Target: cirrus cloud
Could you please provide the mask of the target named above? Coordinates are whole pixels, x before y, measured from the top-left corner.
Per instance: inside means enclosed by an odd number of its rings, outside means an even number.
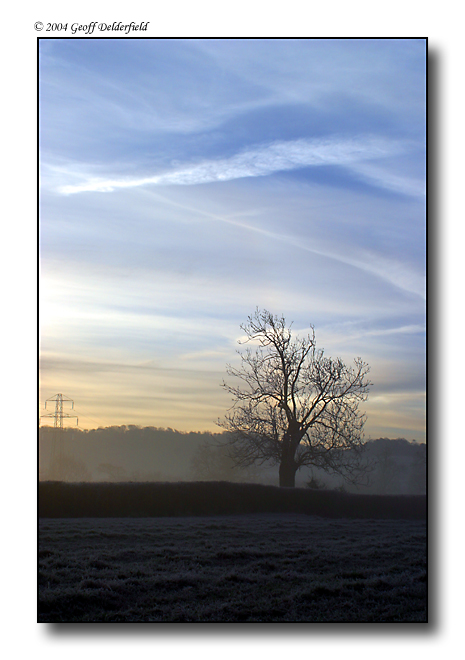
[[[276,172],[292,170],[301,168],[334,165],[351,168],[356,164],[388,157],[401,153],[406,150],[406,144],[400,141],[367,136],[348,138],[334,136],[322,139],[301,139],[289,141],[278,141],[268,144],[251,147],[228,158],[207,160],[156,175],[137,178],[120,177],[116,178],[97,178],[90,176],[82,182],[58,186],[58,191],[63,194],[70,194],[82,192],[109,192],[121,188],[131,188],[149,185],[195,185],[249,177],[266,176]],[[384,177],[377,173],[372,177],[380,186],[386,179],[386,187],[392,188],[392,183],[388,175]],[[366,177],[371,178],[365,166],[361,173]]]

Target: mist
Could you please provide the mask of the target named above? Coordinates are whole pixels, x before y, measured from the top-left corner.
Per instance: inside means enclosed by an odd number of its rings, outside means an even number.
[[[269,463],[242,469],[235,467],[224,445],[224,433],[179,432],[170,428],[141,427],[130,425],[85,430],[68,428],[62,430],[47,426],[39,429],[39,477],[41,481],[90,482],[139,482],[222,481],[278,485],[278,467]],[[380,438],[367,441],[365,447],[366,460],[370,465],[367,485],[354,486],[343,481],[341,477],[315,468],[301,468],[296,475],[296,487],[374,494],[424,494],[426,490],[426,445],[399,439]]]

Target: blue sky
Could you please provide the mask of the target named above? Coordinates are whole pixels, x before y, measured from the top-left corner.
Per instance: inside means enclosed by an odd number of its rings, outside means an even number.
[[[257,306],[285,316],[298,334],[314,324],[319,348],[349,361],[358,355],[370,363],[373,385],[367,405],[366,435],[425,439],[425,40],[284,40],[44,39],[40,41],[40,139],[41,363],[41,401],[61,391],[74,399],[82,427],[128,423],[170,427],[182,430],[212,430],[231,402],[220,387],[226,363],[235,361],[239,326]]]

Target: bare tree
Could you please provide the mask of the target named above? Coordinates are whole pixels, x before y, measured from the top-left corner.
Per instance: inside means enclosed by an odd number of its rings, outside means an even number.
[[[238,344],[249,343],[258,346],[253,351],[249,346],[241,353],[241,368],[235,368],[227,364],[227,373],[242,382],[234,387],[223,382],[223,388],[233,396],[234,403],[228,414],[217,423],[228,431],[225,440],[236,465],[241,467],[268,462],[279,465],[279,486],[294,487],[296,471],[303,466],[314,466],[331,473],[338,473],[352,483],[360,483],[365,471],[361,457],[365,416],[359,410],[359,404],[366,400],[371,383],[365,379],[370,367],[359,358],[355,358],[353,367],[346,366],[341,359],[325,358],[323,350],[317,350],[313,325],[311,334],[301,338],[292,338],[291,325],[287,327],[284,317],[279,317],[258,309],[241,327],[247,338]]]

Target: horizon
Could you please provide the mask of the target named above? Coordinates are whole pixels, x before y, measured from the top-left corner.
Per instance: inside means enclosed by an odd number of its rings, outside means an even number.
[[[359,355],[370,365],[373,384],[366,404],[365,439],[384,437],[426,442],[426,118],[426,41],[422,39],[103,39],[81,40],[40,39],[40,267],[40,413],[45,400],[64,391],[73,401],[82,429],[128,425],[175,429],[180,432],[219,432],[215,420],[224,416],[232,401],[220,386],[228,363],[234,363],[241,325],[258,305],[286,318],[298,336],[314,325],[318,347],[350,364]]]
[[[96,430],[121,429],[131,430],[134,428],[142,430],[147,429],[155,431],[176,433],[182,435],[194,434],[201,435],[213,435],[226,433],[229,431],[223,430],[213,431],[207,430],[191,431],[182,431],[172,427],[166,427],[144,426],[136,424],[123,424],[117,425],[91,427],[84,427],[79,425],[73,426],[64,426],[58,430],[68,431],[72,431],[76,430],[81,432],[98,431]],[[384,437],[368,438],[364,437],[364,443],[380,440],[386,440],[393,441],[404,440],[411,444],[425,444],[425,442],[421,442],[415,439],[411,440],[401,437]],[[50,424],[39,424],[39,429],[52,429],[57,428]]]

